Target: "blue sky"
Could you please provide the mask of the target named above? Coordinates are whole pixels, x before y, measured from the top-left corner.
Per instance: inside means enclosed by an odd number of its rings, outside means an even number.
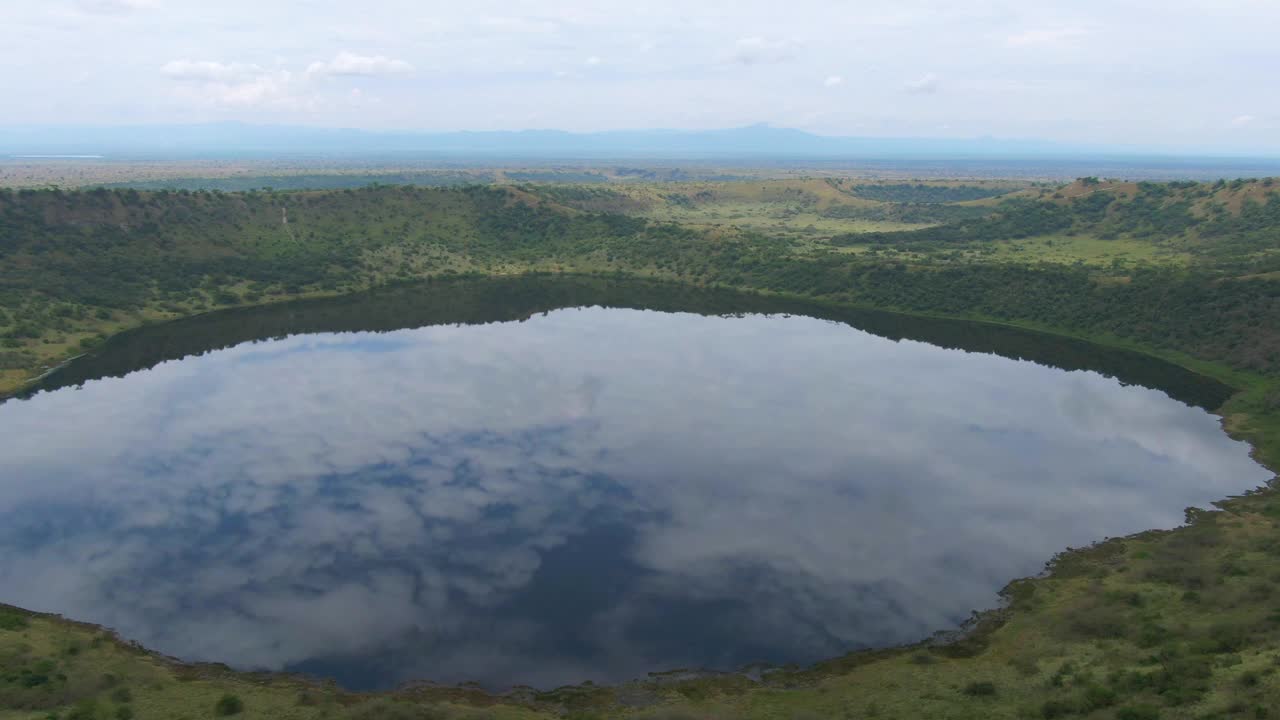
[[[1072,142],[1274,150],[1280,148],[1280,50],[1280,3],[1269,0],[1088,0],[1041,2],[888,0],[695,2],[666,0],[621,2],[477,0],[466,2],[263,0],[48,0],[34,4],[8,0],[0,11],[6,31],[1,87],[7,124],[136,124],[223,121],[428,130],[553,128],[582,131],[650,127],[711,128],[766,122],[830,135],[1039,138]]]

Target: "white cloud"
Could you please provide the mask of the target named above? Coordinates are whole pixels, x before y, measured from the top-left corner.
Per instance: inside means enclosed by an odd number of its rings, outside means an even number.
[[[411,72],[414,68],[411,64],[405,61],[381,55],[365,56],[343,50],[328,62],[313,62],[307,67],[306,74],[310,76],[366,76],[398,74]]]
[[[1230,121],[1229,126],[1239,128],[1249,126],[1255,123],[1257,119],[1256,115],[1244,114],[1234,118]]]
[[[219,83],[208,89],[212,94],[212,98],[221,104],[231,106],[256,106],[274,102],[291,102],[293,97],[291,85],[292,75],[285,70],[261,75],[242,82],[232,83]]]
[[[585,64],[589,66],[596,66],[602,64],[602,59],[597,56],[590,56],[585,60]]]
[[[748,65],[776,63],[792,60],[796,57],[797,44],[791,40],[771,39],[756,36],[741,38],[737,41],[729,59],[733,62]]]
[[[195,104],[234,108],[277,107],[302,108],[309,105],[300,93],[301,88],[297,75],[287,70],[266,68],[250,63],[184,60],[173,60],[160,67],[161,75],[179,83],[177,95]]]
[[[936,92],[939,88],[939,79],[937,75],[933,73],[926,73],[926,74],[914,80],[907,82],[905,87],[907,92],[915,94],[931,94]]]
[[[313,62],[302,73],[281,68],[268,68],[252,63],[181,59],[170,61],[159,68],[162,75],[181,84],[177,94],[194,104],[236,108],[268,108],[304,110],[317,108],[323,89],[316,81],[328,77],[373,76],[408,72],[413,68],[409,63],[382,56],[363,56],[341,51],[329,62]],[[344,94],[347,105],[362,100],[362,91],[356,90]]]
[[[835,87],[843,84],[843,77],[838,75],[830,75],[823,82],[824,87]]]

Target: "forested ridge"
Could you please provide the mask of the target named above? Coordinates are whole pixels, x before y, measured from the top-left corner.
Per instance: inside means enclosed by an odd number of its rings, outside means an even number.
[[[1234,207],[1219,201],[1216,186],[1191,184],[1110,186],[1085,180],[1063,189],[1000,201],[992,215],[919,230],[855,235],[863,245],[904,244],[916,249],[908,255],[797,248],[783,239],[730,227],[708,229],[568,208],[527,189],[479,186],[440,188],[384,186],[340,191],[238,193],[117,190],[0,192],[0,367],[11,370],[10,380],[93,344],[119,327],[216,308],[304,295],[342,293],[403,279],[462,274],[511,274],[530,270],[658,276],[695,284],[754,288],[894,309],[1022,322],[1084,334],[1105,334],[1269,374],[1280,372],[1280,245],[1280,196],[1265,182],[1250,183]],[[945,249],[1061,231],[1153,238],[1152,243],[1179,236],[1197,253],[1188,267],[1139,267],[1120,270],[1066,264],[956,261]]]
[[[1069,235],[1089,234],[1109,241],[1123,237],[1158,243],[1178,243],[1210,264],[1237,271],[1269,272],[1280,270],[1280,188],[1270,179],[1214,183],[1104,183],[1090,177],[1056,191],[1043,190],[1037,195],[1012,197],[996,205],[989,214],[910,231],[842,234],[832,239],[834,245],[881,244],[934,248],[1005,239],[1018,239],[1058,233]]]

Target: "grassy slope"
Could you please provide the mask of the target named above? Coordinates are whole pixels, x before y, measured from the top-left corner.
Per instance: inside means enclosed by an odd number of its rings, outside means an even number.
[[[883,203],[858,199],[828,181],[687,183],[676,186],[636,185],[617,190],[585,186],[512,189],[501,191],[382,188],[351,191],[225,194],[112,191],[0,193],[0,392],[13,390],[36,369],[50,366],[125,327],[237,304],[353,291],[391,280],[462,272],[507,273],[529,270],[623,271],[702,281],[711,265],[728,266],[713,256],[719,245],[732,242],[778,255],[811,254],[823,235],[805,228],[816,219],[831,233],[865,229],[910,228],[919,225],[855,218],[806,216],[840,207],[882,208]],[[664,250],[633,242],[637,231],[591,220],[590,212],[619,211],[651,218],[678,219],[700,229],[698,257],[663,257]],[[778,229],[769,243],[747,237],[736,227],[715,228],[711,219],[743,209],[773,219],[750,227]],[[686,206],[668,203],[668,195],[702,198]],[[522,211],[524,206],[556,208],[540,217]],[[575,228],[581,233],[567,243],[556,237]],[[666,234],[654,239],[677,247]],[[533,245],[525,238],[542,231]],[[500,214],[506,224],[492,222]]]
[[[1014,193],[1024,202],[1062,210],[1047,223],[1019,223],[1025,207],[995,204],[996,219],[969,218],[909,232],[844,233],[841,248],[819,234],[758,232],[728,224],[681,229],[667,223],[592,214],[605,209],[652,216],[659,186],[666,209],[677,195],[696,212],[757,201],[784,213],[796,202],[842,224],[846,230],[866,221],[843,212],[850,207],[894,215],[954,208],[953,203],[885,210],[889,204],[856,196],[858,186],[825,179],[726,184],[637,185],[633,196],[615,189],[566,186],[498,190],[385,188],[327,192],[220,194],[109,192],[0,194],[0,391],[14,388],[35,369],[57,362],[122,327],[237,304],[352,291],[392,280],[461,272],[510,273],[532,269],[630,273],[811,295],[914,312],[971,315],[1091,334],[1103,332],[1238,365],[1280,368],[1280,311],[1273,288],[1280,265],[1280,242],[1267,215],[1244,222],[1262,198],[1280,198],[1278,189],[1258,183],[1218,187],[1120,186],[1079,184],[1056,191]],[[1120,198],[1100,214],[1087,197]],[[1170,311],[1196,323],[1187,329],[1170,323]],[[957,241],[951,228],[971,229]]]
[[[956,216],[980,214],[987,205],[973,202],[941,203],[897,203],[880,199],[884,197],[928,197],[920,188],[943,192],[967,189],[994,196],[1030,187],[1025,183],[981,181],[961,183],[938,181],[914,184],[856,181],[831,178],[761,179],[733,181],[689,181],[677,183],[640,183],[627,185],[545,188],[537,189],[547,196],[572,207],[599,212],[621,212],[660,221],[667,221],[705,228],[732,226],[802,241],[823,240],[842,233],[899,231],[926,227]]]
[[[1197,514],[1189,527],[1112,541],[1060,557],[1047,577],[1011,584],[1008,609],[986,615],[967,638],[957,643],[852,655],[805,671],[777,672],[758,685],[739,678],[716,678],[615,689],[586,687],[518,697],[496,706],[477,694],[453,690],[420,691],[397,698],[409,705],[376,706],[377,701],[287,679],[240,675],[209,667],[190,668],[129,649],[92,628],[10,610],[0,618],[0,717],[44,717],[51,709],[62,717],[210,717],[227,692],[243,700],[245,717],[434,717],[490,714],[499,718],[569,713],[589,718],[633,714],[777,718],[825,717],[936,718],[1039,717],[1145,718],[1266,717],[1280,706],[1280,615],[1273,610],[1280,595],[1280,498],[1268,490],[1225,502],[1220,512]],[[354,267],[299,288],[302,292],[342,292],[395,276],[404,264],[400,254],[419,259],[429,252],[456,266],[494,272],[567,261],[577,269],[625,264],[619,249],[576,265],[580,245],[531,254],[499,247],[473,221],[489,205],[448,193],[435,197],[403,195],[377,201],[363,195],[347,196],[341,212],[368,227]],[[1262,462],[1280,468],[1280,386],[1274,373],[1233,369],[1222,361],[1186,355],[1177,346],[1155,347],[1134,336],[1070,327],[1067,332],[1155,352],[1242,387],[1242,392],[1222,409],[1230,432],[1253,443]],[[275,221],[276,197],[241,226],[249,239],[230,248],[257,260],[287,248]],[[175,309],[157,311],[154,290],[149,290],[139,308],[111,309],[111,320],[77,319],[95,332],[157,312],[177,314],[217,304],[213,295],[169,300]],[[405,220],[391,213],[425,217],[426,228],[445,223],[432,241],[406,251],[399,239]],[[237,281],[265,299],[289,295],[294,277]],[[678,270],[640,254],[626,270],[680,276]],[[317,232],[316,242],[341,250],[342,244],[299,214],[297,232]],[[216,258],[222,251],[212,239],[204,246],[194,232],[181,240]],[[1000,318],[1017,324],[1054,328],[1033,318]],[[1190,247],[1212,245],[1192,233],[1180,239]],[[729,235],[697,242],[758,242]],[[1250,258],[1268,254],[1255,243],[1241,250]],[[1192,262],[1209,267],[1203,252],[1188,252]],[[628,243],[658,242],[643,235],[628,235]],[[1212,197],[1229,198],[1233,188],[1219,188]],[[982,316],[980,311],[940,313]]]

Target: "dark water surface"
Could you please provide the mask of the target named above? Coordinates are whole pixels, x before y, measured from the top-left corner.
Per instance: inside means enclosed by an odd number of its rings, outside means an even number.
[[[162,653],[249,668],[291,669],[333,677],[350,687],[383,687],[413,679],[547,687],[586,680],[619,681],[677,667],[737,668],[750,663],[806,663],[862,647],[902,643],[955,627],[1014,577],[1032,574],[1064,547],[1180,522],[1184,509],[1256,486],[1269,477],[1205,410],[1223,399],[1225,388],[1169,365],[1080,343],[983,325],[921,320],[659,285],[526,278],[403,288],[358,298],[222,313],[127,334],[48,379],[48,391],[0,407],[0,601],[104,624]]]

